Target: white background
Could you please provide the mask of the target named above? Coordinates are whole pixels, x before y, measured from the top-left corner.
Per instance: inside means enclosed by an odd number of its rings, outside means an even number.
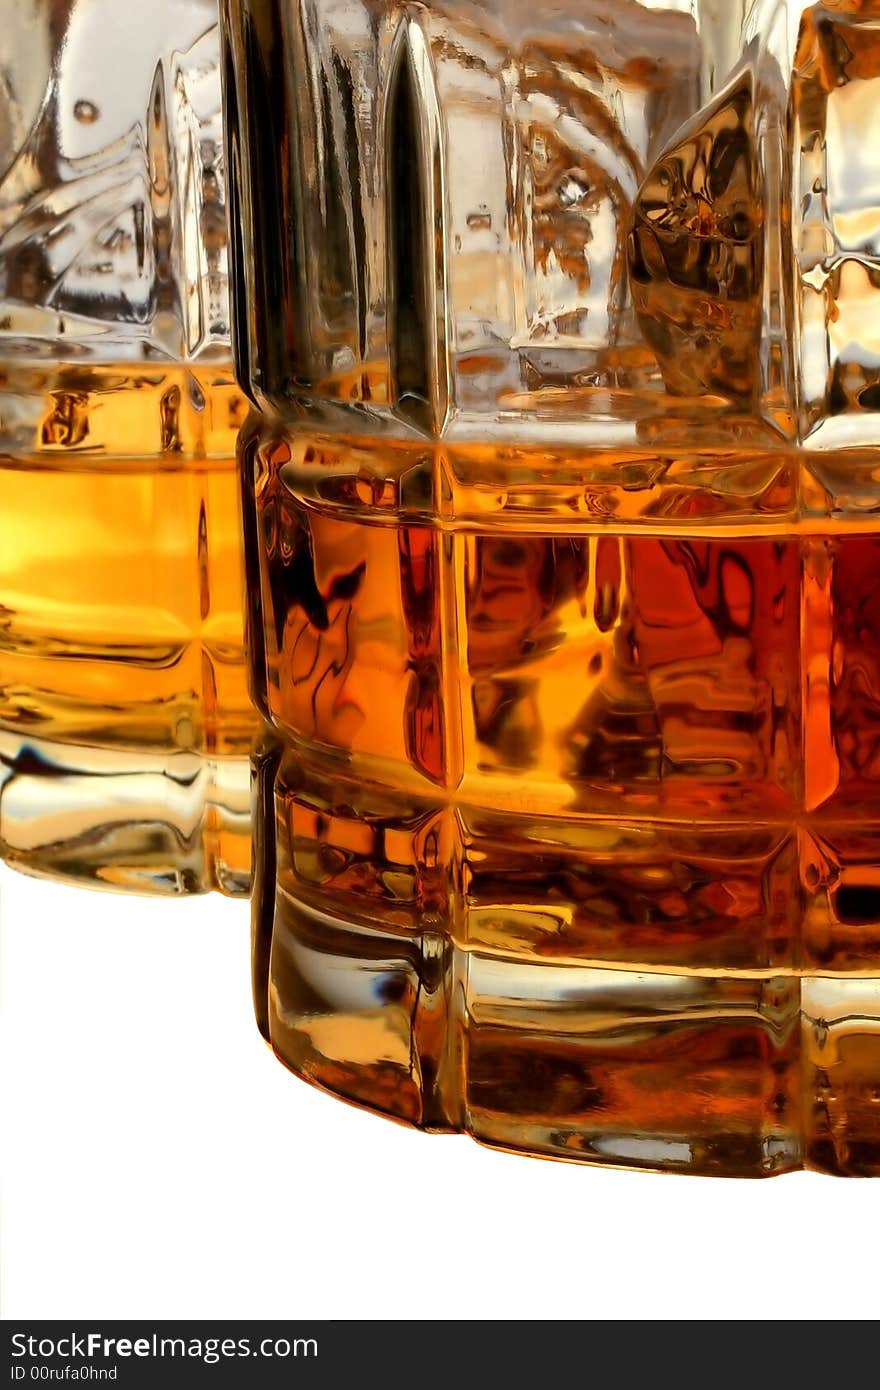
[[[876,1266],[880,1224],[880,1184],[797,1174],[762,1182],[659,1176],[541,1162],[490,1152],[461,1137],[425,1136],[350,1108],[297,1082],[271,1055],[251,1019],[247,906],[216,897],[172,902],[101,894],[29,880],[0,866],[4,1086],[3,1313],[4,1318],[321,1318],[872,1319],[878,1314]]]

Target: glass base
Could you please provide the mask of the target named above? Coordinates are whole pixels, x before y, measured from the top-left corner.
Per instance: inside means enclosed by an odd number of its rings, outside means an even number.
[[[366,813],[357,798],[373,800],[369,791],[337,781],[332,799],[291,791],[291,779],[307,780],[307,756],[280,758],[266,743],[258,753],[253,952],[256,1009],[261,1029],[279,1058],[301,1078],[358,1105],[428,1130],[464,1131],[489,1146],[546,1157],[691,1174],[760,1177],[806,1168],[842,1175],[880,1175],[880,978],[866,974],[810,974],[796,968],[700,969],[578,956],[547,923],[543,943],[523,931],[523,899],[538,896],[520,876],[512,903],[481,903],[475,867],[486,847],[458,844],[438,817],[392,816],[392,793]],[[575,877],[558,874],[550,891],[555,917],[574,921],[591,908],[577,897]],[[541,857],[536,849],[534,890],[540,888]]]
[[[174,895],[218,890],[231,896],[246,896],[250,887],[250,770],[245,757],[211,757],[191,752],[172,753],[99,749],[30,738],[0,730],[0,855],[11,866],[31,875],[115,890]]]

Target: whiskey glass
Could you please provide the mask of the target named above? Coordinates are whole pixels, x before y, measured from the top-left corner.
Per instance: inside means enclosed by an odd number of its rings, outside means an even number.
[[[119,889],[177,893],[213,888],[247,893],[250,861],[249,746],[256,722],[248,700],[244,665],[241,530],[234,440],[247,411],[232,372],[228,322],[227,245],[216,0],[0,0],[0,855],[27,872]]]
[[[236,370],[256,409],[241,435],[251,681],[266,732],[258,752],[253,958],[258,1021],[279,1057],[299,1075],[351,1101],[431,1130],[465,1130],[488,1144],[552,1157],[701,1173],[761,1176],[806,1166],[839,1173],[877,1173],[880,1160],[880,6],[873,0],[804,5],[787,0],[431,0],[223,0]]]

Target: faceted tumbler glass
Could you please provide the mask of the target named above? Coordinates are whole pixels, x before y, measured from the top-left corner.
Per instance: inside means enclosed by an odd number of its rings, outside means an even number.
[[[0,0],[0,854],[24,870],[113,887],[178,892],[214,887],[246,892],[250,861],[249,744],[256,722],[247,695],[243,645],[242,544],[234,439],[247,411],[232,372],[228,327],[226,227],[216,0]]]
[[[251,680],[267,732],[259,750],[253,953],[257,1015],[275,1051],[296,1072],[342,1097],[429,1129],[464,1129],[489,1144],[556,1157],[703,1173],[765,1175],[804,1166],[859,1175],[880,1169],[880,2],[851,0],[808,7],[782,0],[413,0],[223,0],[237,373],[257,409],[242,434]]]

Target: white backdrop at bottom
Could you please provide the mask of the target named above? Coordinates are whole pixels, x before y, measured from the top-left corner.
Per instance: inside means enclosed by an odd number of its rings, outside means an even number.
[[[875,1260],[880,1226],[880,1185],[797,1174],[763,1182],[661,1176],[541,1162],[484,1150],[462,1137],[428,1137],[357,1111],[296,1081],[270,1054],[251,1018],[247,905],[213,896],[182,901],[128,898],[33,881],[0,867],[4,1151],[2,1312],[5,1319],[215,1318],[512,1319],[858,1319],[876,1316]]]

